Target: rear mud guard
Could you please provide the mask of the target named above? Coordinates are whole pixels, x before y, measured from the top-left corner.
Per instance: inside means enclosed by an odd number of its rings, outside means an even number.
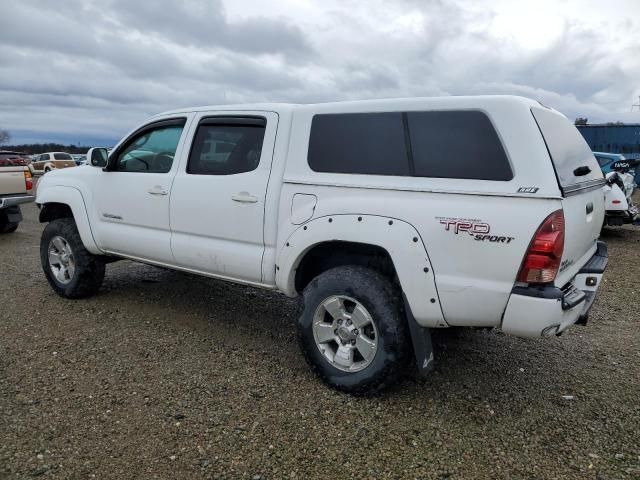
[[[434,368],[434,356],[431,338],[430,329],[422,327],[416,322],[406,298],[403,293],[404,308],[406,317],[409,327],[413,347],[416,366],[419,377],[426,378]]]

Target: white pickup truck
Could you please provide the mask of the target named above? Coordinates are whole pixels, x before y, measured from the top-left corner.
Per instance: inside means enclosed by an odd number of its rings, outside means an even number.
[[[607,262],[607,246],[597,240],[603,220],[603,176],[592,153],[574,126],[558,112],[525,98],[503,96],[420,98],[299,105],[274,104],[189,108],[157,115],[125,137],[108,156],[104,149],[92,149],[88,157],[92,167],[53,171],[42,179],[37,196],[41,222],[48,222],[41,239],[41,262],[51,287],[63,297],[76,298],[97,293],[105,274],[105,262],[124,258],[277,291],[291,297],[302,296],[304,306],[298,324],[300,342],[307,361],[326,383],[343,391],[360,394],[376,392],[393,383],[414,358],[420,374],[429,371],[434,364],[429,329],[453,327],[500,327],[504,332],[524,337],[546,337],[560,334],[573,323],[585,323]]]
[[[33,180],[32,175],[26,163],[20,154],[13,154],[13,152],[4,152],[0,151],[0,234],[12,233],[17,229],[19,224],[23,219],[20,207],[21,204],[33,202],[36,197],[32,194],[33,188]]]

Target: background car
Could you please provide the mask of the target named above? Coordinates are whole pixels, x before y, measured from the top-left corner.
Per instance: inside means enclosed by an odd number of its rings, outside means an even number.
[[[606,174],[617,170],[621,170],[629,173],[634,176],[636,185],[640,185],[640,170],[639,166],[640,162],[639,160],[627,159],[623,154],[617,154],[601,152],[593,152],[603,173]],[[617,168],[621,166],[624,168]]]
[[[8,151],[0,151],[0,166],[27,166],[31,163],[30,158],[26,154],[18,152]]]
[[[70,154],[63,152],[48,152],[39,155],[37,159],[32,164],[34,173],[46,173],[52,170],[62,168],[75,167],[76,163]]]

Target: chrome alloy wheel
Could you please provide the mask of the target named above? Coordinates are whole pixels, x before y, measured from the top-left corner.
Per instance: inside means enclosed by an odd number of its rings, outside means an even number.
[[[74,275],[76,266],[73,252],[69,243],[62,236],[54,236],[49,243],[48,252],[49,266],[51,271],[58,282],[65,285],[71,282]]]
[[[378,332],[371,315],[361,303],[351,297],[340,295],[332,295],[321,302],[315,312],[313,320],[313,334],[316,345],[325,358],[335,367],[346,372],[357,372],[362,370],[370,364],[374,358],[378,348]]]

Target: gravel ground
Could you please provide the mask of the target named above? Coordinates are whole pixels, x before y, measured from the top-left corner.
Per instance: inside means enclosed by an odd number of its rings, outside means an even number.
[[[610,265],[587,328],[577,326],[558,339],[527,341],[484,330],[437,334],[435,339],[437,367],[427,381],[408,379],[393,390],[373,399],[353,398],[327,389],[311,374],[299,352],[295,336],[296,303],[280,295],[124,261],[109,265],[102,293],[88,300],[68,301],[53,294],[39,268],[38,245],[42,225],[37,223],[37,209],[31,204],[24,209],[25,220],[15,234],[0,236],[0,478],[249,478],[379,478],[640,479],[640,342],[638,304],[640,285],[640,228],[613,228],[604,235],[610,250]]]

